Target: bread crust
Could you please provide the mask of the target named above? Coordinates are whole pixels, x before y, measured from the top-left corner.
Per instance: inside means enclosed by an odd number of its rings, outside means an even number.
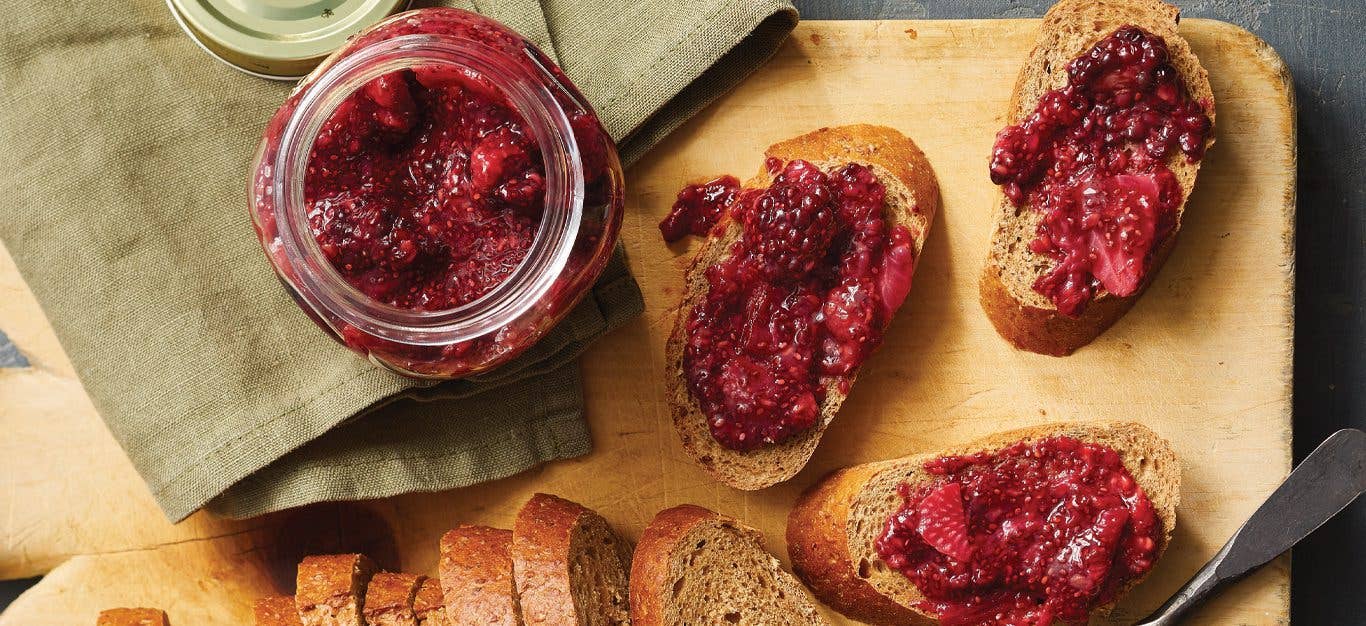
[[[364,623],[362,616],[365,588],[375,569],[374,564],[362,554],[310,555],[299,564],[297,572],[295,602],[301,621],[307,626],[360,626]]]
[[[479,526],[463,525],[447,532],[440,540],[439,578],[445,601],[447,620],[451,626],[518,626],[522,623],[515,584],[511,550],[513,538],[512,531]]]
[[[423,577],[413,601],[413,610],[418,626],[449,626],[448,618],[440,584],[436,579]]]
[[[368,626],[416,626],[416,618],[413,607],[415,595],[426,576],[400,573],[382,572],[373,575],[366,588],[363,615]]]
[[[581,516],[588,514],[587,509],[575,503],[551,495],[537,493],[519,511],[515,522],[512,552],[514,571],[524,619],[527,624],[577,624],[577,613],[571,591],[568,570],[571,536]]]
[[[667,397],[675,427],[687,455],[714,479],[740,490],[758,490],[789,479],[805,466],[846,396],[834,379],[826,381],[826,398],[821,407],[821,419],[814,427],[786,441],[743,452],[723,447],[711,436],[705,416],[687,389],[683,369],[687,322],[692,310],[704,299],[709,288],[704,271],[727,255],[731,244],[741,236],[742,227],[727,213],[704,241],[686,271],[684,295],[676,313],[675,324],[665,347]],[[805,159],[825,169],[853,162],[869,165],[888,189],[888,201],[884,211],[891,225],[905,225],[913,236],[915,267],[920,264],[925,240],[940,204],[939,185],[925,155],[913,141],[889,127],[862,124],[821,129],[769,146],[764,157],[785,160]],[[772,184],[772,176],[762,166],[759,174],[743,184],[746,189],[762,189]],[[847,377],[851,387],[857,376],[857,370]]]
[[[575,537],[589,524],[598,523],[607,528],[607,522],[595,512],[574,502],[548,494],[536,493],[519,511],[514,525],[512,549],[513,571],[520,602],[523,622],[528,625],[573,626],[580,624],[580,616],[592,609],[579,606],[574,595],[571,571],[575,558]],[[629,572],[630,556],[624,540],[617,538],[622,566]]]
[[[302,626],[293,596],[266,596],[256,600],[253,607],[255,626]]]
[[[984,310],[999,334],[1018,349],[1053,356],[1066,356],[1095,339],[1124,315],[1146,290],[1173,250],[1200,163],[1186,163],[1181,153],[1167,159],[1185,194],[1172,233],[1155,247],[1150,266],[1137,293],[1121,298],[1101,289],[1078,318],[1061,315],[1050,301],[1032,290],[1032,279],[1011,278],[1012,273],[1034,278],[1037,269],[1021,267],[1021,258],[1031,265],[1047,268],[1053,264],[1027,250],[1028,240],[1020,241],[1019,233],[1032,233],[1041,216],[1028,206],[1017,207],[1001,192],[998,197],[991,246],[979,280],[979,297]],[[1045,14],[1035,45],[1017,79],[1008,108],[1006,124],[1017,124],[1031,113],[1044,92],[1066,84],[1066,64],[1120,27],[1131,23],[1163,38],[1167,43],[1173,64],[1183,79],[1188,95],[1196,102],[1202,102],[1212,123],[1215,118],[1214,98],[1207,73],[1178,32],[1179,9],[1160,0],[1061,0]],[[1213,132],[1205,143],[1207,149],[1214,144]]]
[[[160,609],[150,608],[115,608],[101,611],[97,618],[96,626],[170,626],[166,613]]]
[[[851,542],[850,514],[871,483],[885,478],[916,484],[933,479],[923,469],[923,464],[934,458],[997,450],[1019,442],[1030,442],[1061,435],[1110,446],[1120,453],[1122,462],[1151,501],[1164,529],[1154,560],[1154,568],[1168,546],[1175,527],[1180,485],[1180,464],[1169,443],[1142,424],[1134,422],[1060,422],[1003,432],[939,451],[849,467],[833,473],[802,495],[788,517],[789,554],[797,574],[824,603],[855,619],[881,625],[938,623],[935,617],[915,609],[913,603],[924,598],[909,580],[895,571],[860,571]],[[896,597],[891,597],[872,582],[879,576],[895,585]],[[1152,573],[1127,581],[1116,594],[1115,602]],[[1106,615],[1113,607],[1114,601],[1094,609],[1093,615]]]
[[[693,505],[681,505],[660,512],[644,530],[634,552],[630,578],[630,600],[632,626],[662,626],[664,622],[664,590],[669,587],[669,559],[676,545],[696,526],[715,518],[717,514],[709,510]]]

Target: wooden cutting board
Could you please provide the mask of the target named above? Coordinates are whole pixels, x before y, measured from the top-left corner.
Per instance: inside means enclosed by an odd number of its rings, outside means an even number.
[[[294,563],[305,553],[362,549],[390,568],[433,573],[438,535],[458,521],[509,526],[517,508],[536,490],[560,494],[595,508],[632,540],[661,508],[690,501],[737,517],[765,531],[770,549],[785,559],[784,516],[798,493],[833,467],[931,450],[993,431],[1057,420],[1116,418],[1141,420],[1172,441],[1184,464],[1179,526],[1170,549],[1149,580],[1119,605],[1116,621],[1132,620],[1158,605],[1220,547],[1290,469],[1295,133],[1290,76],[1273,51],[1247,31],[1215,21],[1185,20],[1181,28],[1210,72],[1218,104],[1217,144],[1207,157],[1176,252],[1136,308],[1097,343],[1064,360],[1014,351],[995,334],[978,305],[976,280],[985,251],[995,190],[986,177],[988,155],[1016,74],[1034,37],[1037,20],[1004,21],[803,22],[773,61],[680,129],[629,172],[628,212],[623,237],[646,300],[645,316],[596,344],[583,362],[595,452],[479,487],[354,504],[327,504],[236,523],[199,514],[176,526],[167,523],[94,411],[38,307],[6,254],[0,257],[0,324],[35,364],[31,370],[0,371],[0,532],[0,578],[52,572],[0,617],[0,625],[89,624],[101,607],[140,605],[166,608],[176,624],[247,624],[252,597],[289,587]],[[663,349],[689,250],[664,246],[655,227],[683,183],[722,173],[753,174],[767,145],[819,126],[871,121],[897,127],[920,143],[939,176],[944,202],[921,260],[911,297],[806,470],[788,483],[756,493],[735,492],[708,479],[681,453],[663,398]],[[1207,605],[1197,622],[1275,624],[1288,622],[1289,561],[1284,557]]]

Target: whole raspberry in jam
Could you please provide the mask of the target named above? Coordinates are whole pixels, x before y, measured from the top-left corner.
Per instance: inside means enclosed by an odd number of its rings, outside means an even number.
[[[826,174],[813,165],[804,161],[790,162],[767,191],[751,204],[746,213],[744,236],[746,246],[767,264],[767,271],[775,275],[808,273],[823,259],[836,232],[836,199]]]
[[[919,487],[899,486],[903,505],[887,522],[874,547],[884,563],[908,577],[925,595],[919,606],[948,625],[1084,623],[1092,609],[1111,600],[1124,583],[1149,571],[1162,540],[1162,528],[1150,501],[1112,448],[1060,436],[1012,445],[1000,451],[934,459],[923,468],[936,479]]]
[[[888,232],[883,218],[884,187],[868,167],[852,163],[827,173],[806,161],[768,161],[774,179],[769,189],[741,193],[734,208],[743,232],[723,260],[705,269],[709,292],[689,313],[683,363],[687,388],[703,413],[714,438],[729,449],[745,450],[786,440],[818,424],[828,383],[848,384],[845,377],[868,357],[880,341],[890,315],[906,296],[914,259],[911,234],[902,226]]]
[[[1187,93],[1163,39],[1134,26],[1124,26],[1102,40],[1067,66],[1067,86],[1044,93],[1034,111],[1019,124],[1003,129],[997,136],[990,167],[991,179],[1017,207],[1027,204],[1043,215],[1029,249],[1054,259],[1054,267],[1032,285],[1036,291],[1048,297],[1063,315],[1078,316],[1101,289],[1120,297],[1136,294],[1145,283],[1153,251],[1174,230],[1184,191],[1166,163],[1169,156],[1179,153],[1188,163],[1202,159],[1212,123],[1204,111],[1211,104],[1194,102]]]

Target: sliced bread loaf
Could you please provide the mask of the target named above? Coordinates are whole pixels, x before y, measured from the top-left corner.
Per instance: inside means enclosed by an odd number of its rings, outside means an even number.
[[[825,394],[815,426],[782,442],[741,451],[722,446],[711,434],[708,419],[688,389],[684,368],[690,312],[705,299],[710,288],[705,271],[726,258],[743,233],[743,226],[727,212],[702,245],[685,274],[685,289],[671,336],[666,344],[667,392],[675,428],[689,457],[716,479],[737,489],[756,490],[787,480],[807,464],[826,428],[841,406],[857,374],[857,369],[842,379],[822,379]],[[888,127],[862,124],[818,130],[771,146],[764,152],[767,158],[787,162],[805,159],[825,171],[851,163],[867,165],[886,189],[883,211],[888,227],[906,226],[913,240],[913,263],[918,264],[926,236],[940,203],[938,186],[933,172],[922,151],[909,138]],[[743,186],[747,189],[766,189],[774,180],[767,167]]]
[[[511,552],[513,535],[511,531],[480,526],[462,525],[446,533],[440,540],[439,576],[450,626],[520,626],[522,622],[513,570],[513,564]]]
[[[362,612],[366,586],[375,570],[373,563],[362,554],[309,555],[298,566],[295,602],[299,616],[304,626],[365,626]]]
[[[726,516],[692,505],[684,505],[661,511],[645,530],[634,554],[630,582],[631,618],[634,626],[679,626],[713,624],[768,625],[826,625],[810,595],[791,574],[783,570],[778,559],[765,550],[760,532]]]
[[[255,626],[303,626],[293,596],[268,596],[257,599],[253,608]]]
[[[414,599],[421,584],[426,577],[418,575],[387,572],[382,572],[374,574],[366,588],[363,612],[367,626],[417,626],[416,616],[414,612]]]
[[[536,493],[519,512],[513,530],[512,552],[513,568],[523,621],[529,625],[562,626],[604,626],[629,624],[628,581],[631,559],[631,546],[612,530],[604,518],[583,506],[555,496]]]
[[[1154,560],[1161,555],[1175,527],[1180,478],[1180,465],[1169,444],[1145,426],[1128,422],[1080,422],[1051,424],[1001,433],[947,450],[849,467],[832,473],[801,496],[788,518],[787,539],[794,570],[825,604],[854,619],[874,624],[936,624],[935,617],[916,606],[926,598],[907,576],[885,564],[874,545],[903,503],[898,491],[902,483],[914,487],[936,480],[925,468],[925,462],[938,458],[998,450],[1019,442],[1034,442],[1063,435],[1086,443],[1101,444],[1117,451],[1124,467],[1151,502],[1161,526]],[[1117,590],[1117,598],[1144,579],[1140,577],[1129,580]],[[1096,613],[1106,613],[1113,603],[1096,608]]]
[[[166,613],[160,609],[150,608],[115,608],[101,611],[97,618],[96,626],[170,626]]]
[[[1174,173],[1183,193],[1172,230],[1163,240],[1154,243],[1145,275],[1136,293],[1121,297],[1100,288],[1078,316],[1063,315],[1054,302],[1034,289],[1035,282],[1054,268],[1056,260],[1030,249],[1043,216],[1026,201],[1018,206],[1003,192],[995,208],[995,225],[980,282],[980,303],[999,333],[1016,347],[1028,351],[1063,357],[1091,342],[1132,307],[1172,251],[1189,196],[1201,163],[1188,161],[1181,150],[1171,150],[1165,164]],[[1049,10],[1043,20],[1036,43],[1019,74],[1007,113],[1007,124],[1018,124],[1032,113],[1044,94],[1068,83],[1068,63],[1120,28],[1130,24],[1165,39],[1172,66],[1178,71],[1190,99],[1201,103],[1211,123],[1214,119],[1214,99],[1206,72],[1178,31],[1179,9],[1158,0],[1062,0]],[[1211,133],[1204,146],[1214,143]]]

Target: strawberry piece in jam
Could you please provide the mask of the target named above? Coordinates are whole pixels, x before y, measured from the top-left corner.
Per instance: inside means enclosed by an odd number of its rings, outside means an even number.
[[[961,486],[957,483],[948,482],[937,485],[921,498],[916,508],[917,518],[916,531],[934,549],[956,561],[965,562],[971,560],[973,548],[968,538],[968,530],[961,495]]]

